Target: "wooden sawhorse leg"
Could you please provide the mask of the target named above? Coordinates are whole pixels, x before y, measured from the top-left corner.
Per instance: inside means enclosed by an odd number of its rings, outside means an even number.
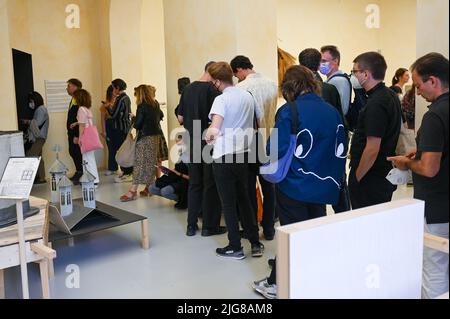
[[[5,294],[5,290],[4,275],[4,269],[0,269],[0,299],[4,299],[6,298]]]
[[[141,221],[141,230],[142,232],[141,245],[143,249],[149,249],[149,245],[148,228],[148,219],[145,219]]]

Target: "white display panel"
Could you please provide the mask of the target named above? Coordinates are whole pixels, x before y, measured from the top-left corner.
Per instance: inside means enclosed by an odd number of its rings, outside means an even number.
[[[421,295],[422,263],[424,230],[424,202],[412,199],[392,202],[286,226],[278,228],[278,260],[277,277],[279,298],[307,299],[316,298],[354,298],[358,299],[387,298],[396,298],[419,299]]]

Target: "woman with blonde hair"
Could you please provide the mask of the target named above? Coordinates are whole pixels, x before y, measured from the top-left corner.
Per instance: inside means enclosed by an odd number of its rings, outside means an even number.
[[[155,99],[156,90],[153,86],[145,85],[140,85],[134,89],[137,105],[137,110],[134,127],[137,131],[136,140],[134,169],[132,185],[127,194],[124,194],[120,199],[123,203],[137,199],[137,190],[139,185],[146,185],[145,189],[139,193],[142,197],[152,195],[147,188],[154,183],[156,175],[156,167],[158,160],[160,137],[159,120],[160,122],[160,108],[158,103]]]

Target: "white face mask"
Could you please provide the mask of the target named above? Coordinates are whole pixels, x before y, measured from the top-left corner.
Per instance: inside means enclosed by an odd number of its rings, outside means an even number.
[[[402,185],[406,184],[410,181],[412,180],[412,174],[410,170],[401,170],[397,168],[393,168],[386,177],[386,179],[394,185]]]
[[[355,77],[357,76],[351,75],[350,80],[351,83],[354,89],[361,89],[362,87],[357,78]]]

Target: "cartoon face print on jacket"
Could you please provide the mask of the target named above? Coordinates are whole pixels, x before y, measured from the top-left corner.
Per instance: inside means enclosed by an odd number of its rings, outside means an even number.
[[[295,157],[300,160],[300,168],[297,168],[298,172],[306,176],[313,177],[319,182],[328,183],[334,183],[338,189],[341,187],[342,176],[336,176],[340,170],[336,168],[336,164],[342,161],[335,161],[338,159],[345,160],[347,155],[346,137],[344,125],[339,124],[336,129],[335,139],[331,140],[329,136],[316,136],[316,139],[310,130],[305,128],[297,134],[297,140],[295,153]],[[320,130],[314,134],[318,135],[322,133]]]

